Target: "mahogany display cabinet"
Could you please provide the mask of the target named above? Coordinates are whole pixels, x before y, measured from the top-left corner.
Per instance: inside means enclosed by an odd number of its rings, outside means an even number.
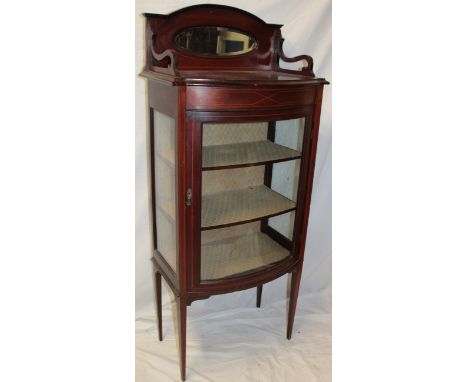
[[[268,24],[257,17],[239,9],[216,5],[201,5],[182,9],[168,15],[146,14],[146,66],[142,74],[147,79],[151,174],[151,200],[153,247],[152,260],[155,277],[159,337],[162,341],[161,280],[162,276],[176,296],[179,328],[181,379],[185,380],[187,307],[194,301],[215,295],[257,287],[257,307],[261,304],[262,285],[288,273],[292,273],[286,336],[291,337],[302,269],[313,180],[323,89],[327,81],[314,75],[312,58],[306,55],[290,58],[283,55],[281,25]],[[304,63],[303,69],[293,70],[280,68],[280,61]]]

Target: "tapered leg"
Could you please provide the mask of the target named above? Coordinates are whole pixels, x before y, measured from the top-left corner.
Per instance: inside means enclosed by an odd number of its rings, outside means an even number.
[[[298,295],[300,283],[302,268],[302,264],[298,264],[292,272],[290,291],[290,296],[288,317],[287,332],[287,340],[291,339],[297,302]]]
[[[186,330],[187,308],[187,304],[186,299],[182,297],[177,297],[178,311],[179,338],[180,362],[180,370],[181,380],[185,382],[186,376]]]
[[[262,291],[263,285],[259,285],[258,287],[257,285],[257,297],[256,304],[257,308],[260,308],[261,304]]]
[[[161,274],[158,272],[156,272],[156,294],[157,310],[158,330],[159,336],[159,340],[162,341],[162,311],[161,290]]]

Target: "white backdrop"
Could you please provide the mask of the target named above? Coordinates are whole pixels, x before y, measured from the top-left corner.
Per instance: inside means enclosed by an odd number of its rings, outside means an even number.
[[[304,265],[293,338],[290,342],[285,339],[286,322],[287,276],[263,286],[262,309],[255,309],[255,289],[248,290],[195,302],[188,310],[187,378],[194,381],[233,381],[294,381],[305,378],[310,381],[331,380],[331,252],[331,150],[332,146],[331,123],[331,84],[325,88],[310,215]],[[154,294],[151,263],[147,154],[147,119],[145,81],[137,76],[136,83],[136,258],[135,262],[136,282],[135,306],[137,323],[136,350],[137,381],[178,381],[178,360],[171,305],[174,296],[163,287],[163,326],[164,342],[158,343],[154,330]],[[307,53],[314,58],[314,73],[332,82],[331,67],[332,56],[331,43],[331,0],[262,0],[212,1],[208,2],[172,0],[136,0],[136,75],[140,72],[144,65],[144,12],[168,13],[186,6],[203,3],[215,3],[238,7],[254,14],[270,23],[283,24],[284,50],[289,57]]]

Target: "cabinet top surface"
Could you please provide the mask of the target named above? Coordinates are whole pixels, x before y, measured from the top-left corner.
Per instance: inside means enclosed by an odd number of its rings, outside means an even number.
[[[187,85],[224,86],[261,86],[265,85],[270,86],[306,85],[329,84],[325,79],[278,71],[229,71],[225,70],[215,71],[181,71],[176,75],[166,74],[145,70],[142,74],[143,77],[153,80],[161,81],[180,86]]]
[[[284,40],[281,35],[281,25],[266,23],[256,16],[237,8],[219,5],[204,5],[183,8],[168,15],[146,14],[146,65],[142,75],[147,78],[164,82],[174,85],[239,85],[257,86],[268,85],[321,84],[328,83],[322,78],[316,78],[313,69],[313,61],[310,56],[304,55],[290,58],[285,56],[282,46]],[[305,63],[301,70],[282,69],[279,64],[280,60],[290,63]]]

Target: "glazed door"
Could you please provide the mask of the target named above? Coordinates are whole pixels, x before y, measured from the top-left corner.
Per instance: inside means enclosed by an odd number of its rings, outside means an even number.
[[[284,117],[252,113],[195,113],[189,113],[189,123],[193,139],[192,153],[193,165],[193,231],[192,249],[193,261],[191,280],[195,287],[208,287],[222,283],[228,285],[250,277],[260,276],[281,265],[292,264],[297,256],[297,234],[300,230],[304,180],[308,162],[302,159],[308,154],[311,134],[310,116],[303,113],[283,113]]]

